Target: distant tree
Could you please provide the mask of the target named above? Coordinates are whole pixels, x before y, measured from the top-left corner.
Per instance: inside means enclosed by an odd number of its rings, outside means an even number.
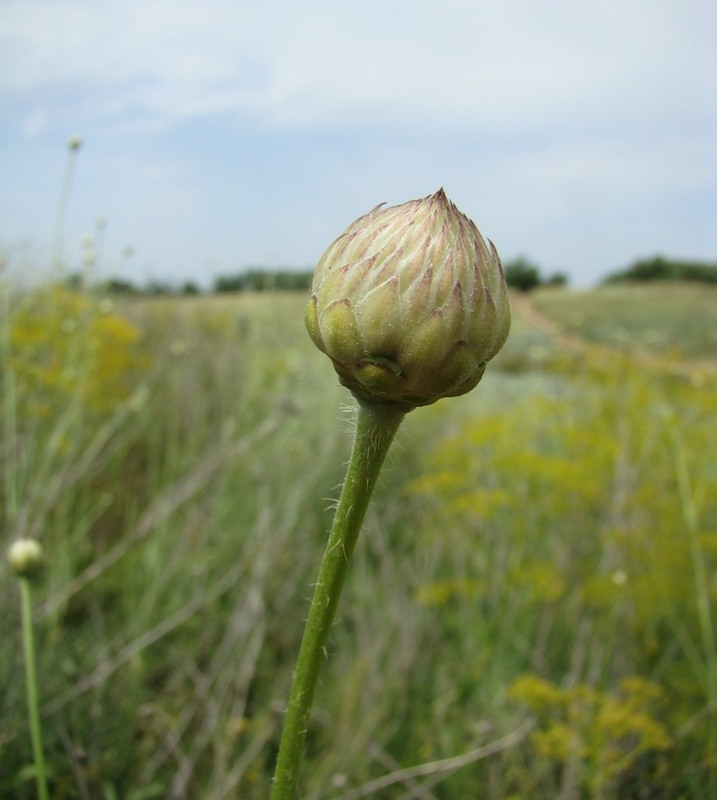
[[[569,281],[568,276],[564,273],[560,272],[556,272],[551,275],[543,281],[543,286],[554,287],[563,287],[567,286]]]
[[[228,292],[235,292],[243,290],[243,277],[240,275],[233,275],[231,276],[217,276],[214,280],[212,290],[219,293]]]
[[[130,295],[137,294],[141,291],[137,287],[128,280],[116,278],[110,278],[102,284],[101,288],[108,293]]]
[[[287,291],[304,291],[310,288],[313,276],[313,270],[297,271],[282,270],[276,274],[276,288]]]
[[[604,283],[611,283],[625,281],[672,281],[676,280],[693,281],[707,283],[717,283],[717,264],[675,260],[658,255],[653,257],[636,261],[626,269],[607,276]]]
[[[180,289],[181,294],[188,295],[195,295],[199,294],[201,290],[195,282],[188,280],[183,283]]]
[[[504,264],[504,271],[506,282],[509,286],[516,288],[522,291],[527,292],[542,284],[539,268],[525,258],[521,257]]]
[[[273,280],[269,271],[259,268],[249,268],[241,277],[241,287],[243,291],[263,291],[270,290],[273,285]]]
[[[157,280],[152,280],[147,283],[144,293],[148,295],[155,296],[170,295],[174,293],[172,286],[168,282]]]
[[[717,264],[685,264],[682,269],[681,276],[681,280],[709,283],[717,283]]]
[[[213,291],[220,292],[254,291],[258,292],[271,291],[307,291],[311,283],[313,271],[299,271],[288,269],[272,270],[259,267],[250,267],[241,273],[216,277],[213,283]]]

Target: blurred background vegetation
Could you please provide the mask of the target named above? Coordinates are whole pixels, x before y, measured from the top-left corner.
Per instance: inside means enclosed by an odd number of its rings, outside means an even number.
[[[582,293],[540,282],[530,294],[514,291],[514,332],[475,392],[409,414],[386,466],[352,565],[309,733],[304,798],[466,800],[706,798],[717,795],[717,651],[713,610],[717,593],[717,436],[716,287],[678,282],[616,282]],[[2,284],[6,312],[0,321],[2,421],[0,510],[4,548],[19,535],[40,538],[49,560],[35,594],[42,715],[53,798],[148,800],[152,798],[266,798],[294,659],[351,437],[352,403],[302,329],[304,292],[286,292],[278,271],[266,285],[242,284],[240,293],[138,297],[110,285],[86,287],[66,280],[22,293]],[[17,587],[5,565],[0,586],[0,797],[34,797],[23,684]]]

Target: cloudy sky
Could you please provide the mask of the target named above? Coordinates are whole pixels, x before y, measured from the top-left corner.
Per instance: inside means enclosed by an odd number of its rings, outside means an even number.
[[[101,231],[100,271],[137,280],[202,281],[255,264],[312,267],[326,246],[356,217],[383,201],[393,204],[431,193],[441,187],[496,245],[505,260],[526,255],[546,272],[565,271],[575,286],[585,286],[640,257],[656,254],[717,261],[717,6],[713,0],[317,0],[124,0],[123,4],[101,0],[0,0],[0,245],[14,270],[37,268],[50,262],[71,134],[82,137],[63,237],[63,257],[79,265],[81,239]]]

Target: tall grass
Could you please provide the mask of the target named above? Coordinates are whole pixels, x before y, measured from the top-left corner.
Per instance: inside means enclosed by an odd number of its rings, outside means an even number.
[[[680,372],[618,352],[607,365],[603,353],[564,351],[557,340],[519,321],[480,392],[409,414],[383,474],[352,566],[308,737],[305,798],[441,798],[704,798],[716,786],[714,618],[717,511],[716,383],[708,372]],[[304,297],[281,295],[123,301],[55,289],[8,298],[2,329],[3,440],[1,445],[3,545],[22,533],[41,539],[49,562],[35,611],[41,706],[51,795],[57,799],[267,798],[294,656],[350,441],[352,414],[336,411],[347,398],[301,328]],[[31,798],[34,790],[21,672],[20,627],[15,588],[6,573],[0,585],[0,685],[0,797]]]

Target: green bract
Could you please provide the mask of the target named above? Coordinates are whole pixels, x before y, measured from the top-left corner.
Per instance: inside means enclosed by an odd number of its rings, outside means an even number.
[[[501,349],[510,329],[510,312],[501,261],[493,244],[485,241],[474,223],[457,209],[441,189],[432,196],[390,207],[379,206],[350,225],[326,250],[315,269],[311,298],[306,310],[306,326],[316,346],[330,357],[341,382],[362,402],[393,404],[409,409],[470,391],[481,379],[487,362]]]

